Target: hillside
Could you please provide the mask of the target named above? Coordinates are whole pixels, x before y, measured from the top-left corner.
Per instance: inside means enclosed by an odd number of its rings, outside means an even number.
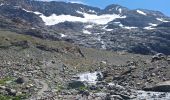
[[[170,96],[170,55],[170,32],[169,28],[170,18],[162,13],[157,11],[142,9],[137,9],[131,10],[125,7],[116,4],[108,5],[106,8],[102,9],[81,4],[60,2],[47,2],[32,0],[0,0],[0,100],[156,100],[169,100]]]

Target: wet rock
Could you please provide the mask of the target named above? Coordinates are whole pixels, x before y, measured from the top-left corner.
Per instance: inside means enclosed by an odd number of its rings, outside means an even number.
[[[118,94],[124,99],[122,100],[128,100],[132,99],[130,96],[122,94]]]
[[[25,81],[26,80],[22,77],[20,77],[14,81],[19,84],[23,84]]]
[[[101,73],[97,73],[96,75],[97,77],[97,81],[102,81],[103,79],[103,75]]]
[[[88,90],[83,90],[79,91],[79,94],[82,94],[82,96],[89,96],[90,94]]]
[[[75,88],[85,87],[85,84],[83,82],[79,81],[73,81],[68,84],[68,88],[74,89]]]
[[[7,95],[16,96],[17,92],[16,90],[12,89],[6,88],[6,90],[8,93],[9,94]]]
[[[111,98],[109,94],[107,94],[104,100],[111,100]]]
[[[116,76],[113,76],[113,80],[120,80],[121,78],[122,77],[118,75],[114,75]]]
[[[170,81],[167,81],[159,83],[154,86],[148,87],[146,87],[142,90],[149,91],[162,92],[170,92]]]
[[[152,56],[151,62],[157,61],[158,60],[162,60],[162,59],[166,60],[167,57],[162,53],[157,53],[156,55]]]
[[[99,88],[97,86],[93,85],[88,88],[91,90],[97,90]]]
[[[52,64],[56,64],[55,63],[54,59],[53,61],[51,61]]]
[[[103,71],[102,73],[104,78],[107,77],[108,77],[108,73],[110,72],[106,71]]]

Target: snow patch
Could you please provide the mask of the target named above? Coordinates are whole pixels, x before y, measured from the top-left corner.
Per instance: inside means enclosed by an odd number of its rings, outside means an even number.
[[[142,29],[151,30],[156,29],[152,27],[158,26],[156,25],[158,24],[149,23],[150,26],[145,27]]]
[[[156,20],[163,22],[170,22],[168,21],[167,21],[162,18],[156,18]]]
[[[149,27],[145,27],[142,29],[151,30],[156,29],[151,26],[147,26]]]
[[[3,6],[4,4],[5,3],[1,3],[0,6]]]
[[[121,8],[118,9],[120,14],[121,12],[122,14],[122,9]]]
[[[119,26],[121,27],[125,26],[124,25],[120,23]]]
[[[140,10],[135,10],[140,14],[141,14],[145,16],[147,16],[147,14]]]
[[[26,12],[33,13],[33,11],[29,11],[23,8],[22,10]]]
[[[116,24],[120,24],[120,22],[113,22]]]
[[[103,29],[107,31],[113,31],[113,29],[109,29],[105,28],[107,27],[107,25],[102,28]]]
[[[47,17],[43,15],[40,16],[47,26],[48,25],[53,25],[67,21],[76,22],[80,22],[87,23],[87,22],[99,24],[106,24],[111,21],[117,18],[126,18],[126,16],[122,16],[114,14],[110,15],[108,14],[104,15],[100,15],[100,16],[94,14],[90,14],[79,12],[77,12],[83,14],[84,16],[84,18],[74,16],[68,15],[60,15],[58,16],[54,14],[50,15],[52,16]]]
[[[149,25],[153,26],[157,26],[157,24],[149,23]]]
[[[86,34],[93,34],[87,30],[83,30],[83,33]]]
[[[102,24],[106,24],[111,21],[117,18],[126,18],[125,16],[115,15],[117,14],[109,15],[110,14],[102,15],[98,16],[98,15],[83,13],[84,17],[84,18],[74,16],[68,15],[62,15],[56,16],[58,15],[52,14],[53,15],[46,17],[48,16],[40,15],[40,16],[47,26],[48,25],[53,25],[67,21],[74,22],[78,22],[89,23],[87,22],[91,23]]]
[[[86,25],[88,26],[83,27],[87,29],[88,28],[93,28],[93,25]]]
[[[35,11],[37,12],[30,11],[23,8],[22,10],[26,12],[33,13],[37,15],[42,15],[42,13]]]
[[[93,10],[89,10],[88,12],[96,14],[97,13]]]
[[[44,21],[45,25],[54,25],[60,23],[62,23],[66,21],[75,22],[91,23],[100,24],[107,24],[109,22],[115,20],[113,19],[122,18],[126,18],[126,16],[122,16],[115,14],[107,14],[101,15],[91,14],[85,13],[78,11],[76,12],[83,15],[84,17],[85,18],[75,16],[67,15],[62,15],[64,14],[60,15],[53,14],[50,16],[46,16],[43,14],[39,12],[27,11],[29,10],[23,9],[25,11],[31,13],[35,13],[33,14],[39,15],[40,18]],[[92,12],[94,12],[93,10]]]
[[[124,26],[123,28],[131,30],[132,29],[136,29],[138,27],[134,27]]]
[[[104,29],[107,31],[113,31],[113,29]]]
[[[67,35],[61,33],[61,35],[60,33],[61,37],[67,37]]]
[[[41,15],[43,13],[37,12],[33,12],[34,14]]]
[[[61,15],[57,16],[56,14],[51,14],[53,15],[49,16],[48,17],[42,14],[41,16],[40,14],[40,16],[45,23],[45,25],[54,25],[60,23],[62,23],[66,21],[74,22],[78,22],[82,21],[82,18],[69,15]]]
[[[119,26],[125,29],[129,29],[128,30],[139,28],[137,27],[124,26],[123,24],[122,24],[118,22],[116,23],[120,25]]]

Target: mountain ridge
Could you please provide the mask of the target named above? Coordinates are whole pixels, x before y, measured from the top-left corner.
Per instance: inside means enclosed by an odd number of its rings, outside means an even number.
[[[109,5],[104,9],[89,6],[81,4],[70,3],[51,1],[53,2],[46,2],[31,0],[19,0],[13,1],[7,0],[5,1],[1,1],[0,11],[1,13],[1,28],[4,28],[19,32],[20,33],[30,35],[46,39],[55,40],[62,40],[71,42],[75,44],[81,45],[87,47],[91,47],[96,48],[116,51],[123,50],[130,52],[146,54],[153,54],[157,52],[162,52],[166,54],[170,54],[170,50],[164,45],[169,45],[169,41],[166,37],[168,33],[168,25],[162,24],[170,22],[170,18],[162,13],[158,11],[147,10],[143,9],[139,9],[131,10],[125,7],[119,5],[113,4]],[[146,52],[142,52],[137,49],[141,49],[144,48]],[[155,43],[160,43],[159,44],[159,48],[154,47],[158,44]],[[164,42],[163,44],[158,42],[163,40]]]

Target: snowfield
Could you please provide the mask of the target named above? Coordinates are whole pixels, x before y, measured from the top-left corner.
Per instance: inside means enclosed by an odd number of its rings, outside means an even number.
[[[115,14],[107,14],[101,15],[91,14],[85,13],[78,11],[76,12],[83,15],[84,17],[85,18],[75,16],[67,15],[59,15],[53,14],[50,16],[46,16],[43,14],[39,12],[28,11],[28,10],[23,9],[24,11],[33,13],[37,15],[44,21],[45,25],[53,25],[65,22],[67,21],[72,22],[78,22],[89,23],[102,24],[106,24],[111,21],[118,18],[126,18],[126,16],[123,16]]]

